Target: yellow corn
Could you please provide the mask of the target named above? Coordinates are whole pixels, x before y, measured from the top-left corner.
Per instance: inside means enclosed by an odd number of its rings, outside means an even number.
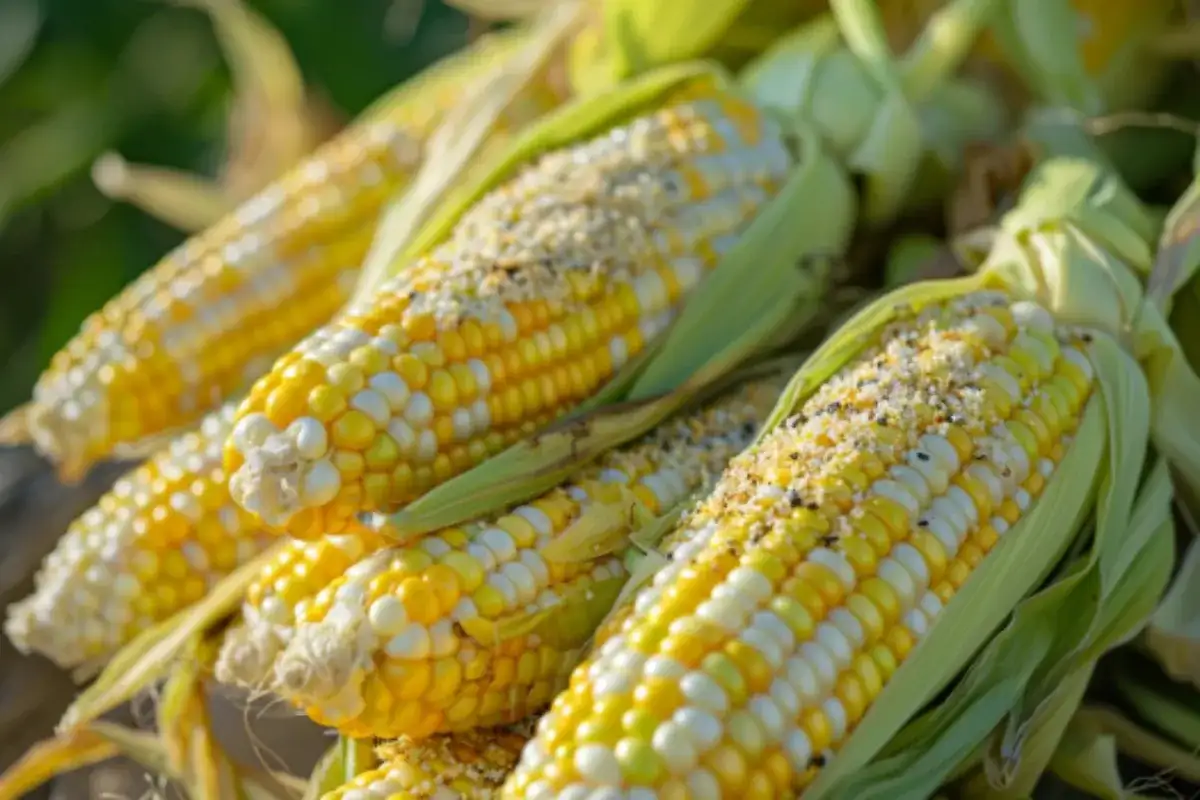
[[[233,426],[234,406],[228,405],[206,417],[197,431],[181,436],[146,462],[121,478],[99,502],[75,521],[41,568],[33,595],[9,607],[5,632],[21,651],[39,651],[66,669],[102,662],[143,630],[202,598],[217,581],[257,554],[274,539],[253,517],[230,501],[221,460],[222,444]]]
[[[660,107],[587,142],[546,154],[478,202],[458,223],[446,242],[393,278],[372,297],[306,339],[257,384],[239,411],[240,422],[226,450],[234,499],[269,523],[303,539],[339,531],[361,510],[393,510],[525,436],[589,397],[666,326],[695,286],[779,186],[792,161],[779,126],[747,102],[703,79],[670,96]]]
[[[433,737],[419,741],[405,738],[379,746],[377,751],[383,763],[379,768],[363,773],[344,786],[325,795],[323,800],[373,800],[378,797],[393,800],[490,800],[497,797],[504,779],[516,764],[521,748],[533,732],[529,722],[506,728],[477,730]]]
[[[321,722],[354,737],[421,736],[513,722],[548,703],[578,659],[578,649],[533,630],[502,631],[545,610],[564,615],[562,629],[589,624],[577,610],[602,583],[614,594],[627,576],[619,553],[631,533],[646,519],[664,512],[705,485],[748,443],[782,388],[776,381],[750,383],[700,410],[671,421],[629,447],[608,454],[569,483],[507,513],[434,533],[410,545],[388,549],[345,570],[344,547],[298,542],[282,558],[289,566],[271,572],[252,591],[243,613],[244,629],[228,638],[216,673],[221,680],[268,687]],[[616,543],[594,558],[589,551],[567,561],[552,551],[550,544],[576,525],[603,532],[599,539]],[[290,642],[274,662],[274,677],[268,671],[280,638]],[[588,630],[571,630],[575,643],[587,639]]]
[[[508,38],[441,63],[415,87],[403,87],[395,101],[381,103],[348,129],[209,229],[185,242],[84,322],[78,335],[54,357],[36,385],[28,423],[35,442],[69,476],[77,476],[92,462],[166,431],[187,425],[265,372],[274,358],[327,319],[349,298],[383,204],[414,174],[422,159],[422,142],[471,81],[512,45]],[[509,131],[561,101],[558,90],[539,83],[505,117]]]
[[[999,539],[1031,508],[1071,442],[1095,379],[1076,332],[1056,324],[1044,308],[991,292],[967,294],[910,315],[884,329],[881,340],[816,391],[799,411],[734,460],[695,514],[664,542],[673,559],[598,638],[598,647],[551,706],[505,789],[506,798],[592,797],[617,791],[661,798],[766,798],[796,795],[835,753],[891,677]]]

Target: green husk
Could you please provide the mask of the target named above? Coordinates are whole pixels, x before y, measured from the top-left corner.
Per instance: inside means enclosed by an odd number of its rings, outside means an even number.
[[[337,741],[321,758],[311,774],[302,800],[318,800],[349,782],[359,775],[378,766],[378,758],[375,752],[373,740],[340,736]]]
[[[1116,47],[1098,74],[1089,74],[1080,51],[1086,21],[1068,0],[1009,0],[994,20],[993,29],[1004,53],[1006,62],[1024,81],[1041,101],[1056,106],[1065,106],[1091,116],[1131,107],[1144,107],[1152,101],[1164,82],[1167,66],[1149,50],[1153,38],[1163,32],[1173,11],[1171,4],[1163,2],[1145,2],[1130,27],[1120,32],[1121,45]],[[1112,31],[1101,31],[1113,37]]]
[[[1101,800],[1131,800],[1142,796],[1126,790],[1118,766],[1118,748],[1122,742],[1128,743],[1131,739],[1122,732],[1127,721],[1114,711],[1098,707],[1084,706],[1077,711],[1071,720],[1050,763],[1050,771],[1066,783]]]
[[[648,3],[641,0],[597,0],[592,3],[592,23],[573,40],[568,58],[571,86],[578,92],[591,94],[658,67],[690,59],[711,56],[736,69],[747,56],[761,51],[783,31],[790,29],[820,10],[820,4],[814,0],[676,0]]]
[[[979,568],[889,684],[831,764],[821,772],[806,796],[860,798],[928,795],[970,761],[983,757],[992,782],[1007,795],[1020,795],[1042,771],[1098,656],[1130,638],[1145,623],[1168,579],[1172,561],[1169,476],[1165,462],[1158,462],[1143,485],[1140,480],[1152,423],[1153,393],[1163,386],[1145,374],[1131,353],[1154,358],[1169,348],[1160,323],[1142,300],[1136,274],[1147,274],[1156,227],[1117,180],[1097,164],[1068,158],[1044,161],[1028,179],[1019,204],[990,236],[992,247],[975,277],[903,287],[866,308],[818,351],[789,387],[774,423],[857,351],[852,343],[868,336],[901,304],[919,305],[972,288],[1003,288],[1019,297],[1035,298],[1059,318],[1094,330],[1089,350],[1099,385],[1066,457],[1035,506]],[[1049,587],[1023,600],[1070,550],[1092,510],[1097,514],[1094,540]],[[960,671],[970,667],[946,700],[890,738]],[[1025,746],[1034,747],[1031,763],[1019,769],[1017,758]],[[1011,623],[993,639],[992,633],[1015,608]]]
[[[1190,683],[1200,691],[1200,543],[1192,541],[1172,585],[1159,607],[1154,613],[1145,634],[1145,645],[1173,680]]]

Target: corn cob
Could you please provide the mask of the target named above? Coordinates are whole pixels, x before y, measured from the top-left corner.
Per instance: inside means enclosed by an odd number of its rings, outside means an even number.
[[[517,762],[521,748],[532,734],[532,725],[527,722],[506,728],[474,730],[416,741],[406,738],[386,743],[377,749],[383,763],[379,768],[363,773],[342,787],[325,795],[323,800],[370,800],[375,797],[393,800],[442,800],[447,797],[462,800],[491,800],[497,797],[502,783]]]
[[[102,662],[140,632],[202,598],[217,581],[260,552],[273,539],[251,515],[231,503],[221,462],[222,443],[233,427],[234,405],[227,405],[205,418],[198,430],[178,438],[145,463],[123,476],[99,502],[71,525],[36,577],[35,593],[7,609],[6,634],[22,652],[38,651],[66,669]]]
[[[257,377],[277,355],[331,316],[349,296],[381,207],[409,179],[422,160],[422,142],[470,81],[510,50],[516,39],[508,36],[441,63],[415,84],[384,100],[351,127],[209,229],[184,243],[84,323],[79,334],[56,356],[36,385],[28,422],[37,447],[59,464],[64,475],[76,476],[97,459],[132,448],[148,438],[188,424]],[[509,131],[561,101],[558,89],[539,83],[504,118]]]
[[[893,675],[1002,536],[1031,510],[1067,449],[1095,386],[1084,333],[1058,324],[1044,308],[1002,292],[968,293],[902,316],[882,331],[879,340],[817,389],[799,410],[736,459],[690,520],[664,542],[672,560],[637,597],[631,610],[601,631],[594,657],[573,674],[570,688],[556,699],[505,790],[508,797],[582,797],[598,791],[653,791],[658,798],[777,797],[800,791],[847,738]]]
[[[776,190],[793,162],[779,125],[707,76],[678,87],[660,107],[587,142],[549,153],[486,196],[460,219],[447,241],[391,279],[367,302],[353,305],[334,322],[307,338],[257,383],[239,411],[239,422],[226,450],[233,497],[269,524],[302,538],[340,532],[356,512],[395,509],[544,425],[590,396],[666,326],[700,280]]]
[[[228,640],[216,673],[221,681],[264,684],[317,719],[355,737],[420,736],[514,722],[549,701],[578,659],[578,645],[591,632],[587,614],[575,609],[592,605],[603,616],[627,574],[617,551],[646,518],[663,514],[711,479],[750,439],[782,387],[771,380],[751,383],[706,407],[664,425],[632,446],[610,453],[567,484],[507,513],[436,533],[413,544],[384,551],[343,570],[339,550],[298,542],[284,558],[292,574],[280,579],[274,571],[251,590],[244,612],[245,631]],[[568,538],[586,529],[599,531],[600,541],[615,543],[568,559],[556,553]],[[285,637],[291,641],[274,663],[275,676],[265,672],[274,643]],[[559,625],[540,622],[542,615],[573,614]],[[280,623],[297,628],[289,638],[276,633]]]

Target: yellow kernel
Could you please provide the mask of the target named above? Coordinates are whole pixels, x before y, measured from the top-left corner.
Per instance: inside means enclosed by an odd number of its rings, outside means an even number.
[[[441,557],[441,564],[455,572],[459,584],[464,592],[473,592],[483,585],[486,575],[481,565],[465,552],[453,551]]]
[[[434,371],[430,376],[427,392],[436,409],[443,412],[452,411],[458,404],[458,391],[454,380],[448,371],[440,369]]]
[[[909,543],[921,553],[929,570],[931,582],[938,580],[945,571],[947,564],[947,558],[945,548],[933,534],[926,530],[918,530],[909,538]]]
[[[328,367],[327,374],[330,384],[336,387],[346,396],[350,396],[362,389],[365,384],[365,379],[361,369],[349,363],[341,362]]]
[[[808,737],[814,752],[818,753],[829,748],[833,743],[831,726],[825,714],[817,708],[811,708],[801,714],[801,725]]]
[[[727,795],[734,796],[739,793],[747,779],[747,766],[746,759],[736,747],[727,743],[721,743],[706,754],[702,760],[716,778]]]
[[[396,592],[396,596],[404,605],[409,619],[417,624],[428,625],[436,621],[438,617],[438,609],[437,598],[432,588],[419,578],[411,577],[402,581]]]
[[[387,369],[389,360],[387,356],[372,346],[365,345],[356,348],[350,353],[349,358],[350,363],[358,367],[367,375],[374,375]]]
[[[770,664],[766,660],[756,649],[738,640],[727,642],[724,648],[725,653],[737,668],[745,681],[749,692],[754,694],[767,692],[774,678],[773,671]]]
[[[332,386],[322,385],[311,390],[308,396],[308,408],[313,417],[322,422],[326,423],[331,421],[343,412],[347,407],[345,396],[341,391]]]
[[[332,430],[333,441],[336,446],[354,450],[363,450],[374,440],[376,432],[374,424],[371,419],[362,412],[352,408],[333,423]]]

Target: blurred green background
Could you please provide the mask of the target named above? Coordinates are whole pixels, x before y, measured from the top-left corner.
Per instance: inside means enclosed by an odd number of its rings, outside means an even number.
[[[89,314],[184,238],[183,234],[127,204],[109,200],[94,187],[90,173],[94,159],[113,149],[131,161],[167,166],[211,177],[217,175],[226,154],[226,128],[233,95],[232,78],[208,17],[200,11],[161,0],[0,0],[0,375],[0,412],[25,401],[39,371]],[[465,42],[470,22],[456,11],[429,0],[247,0],[286,37],[310,90],[343,121],[355,115],[386,89]]]

